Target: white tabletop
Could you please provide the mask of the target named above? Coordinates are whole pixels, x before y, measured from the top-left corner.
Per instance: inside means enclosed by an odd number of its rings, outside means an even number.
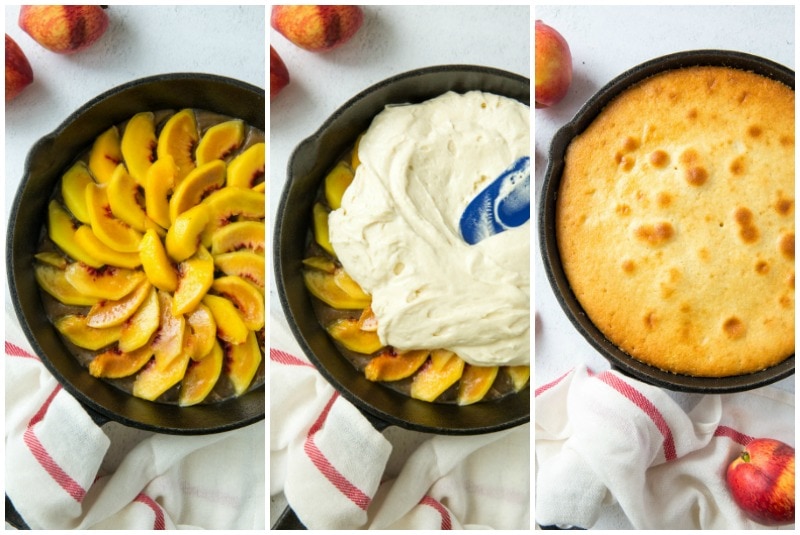
[[[584,6],[537,6],[534,15],[560,32],[569,43],[573,57],[574,77],[569,93],[563,101],[552,108],[535,112],[535,169],[537,196],[542,185],[550,142],[556,131],[571,119],[588,99],[609,81],[630,68],[653,58],[679,51],[701,49],[721,49],[741,51],[765,57],[793,69],[795,43],[793,6],[696,6],[622,6],[606,7]],[[535,306],[536,324],[535,347],[535,384],[540,385],[553,380],[575,365],[584,363],[596,370],[608,369],[608,364],[575,330],[557,302],[547,280],[537,242],[535,257]],[[794,392],[793,376],[779,382],[774,386]]]

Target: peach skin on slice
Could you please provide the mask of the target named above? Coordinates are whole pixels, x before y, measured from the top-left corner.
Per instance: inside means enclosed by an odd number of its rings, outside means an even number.
[[[87,325],[91,327],[98,328],[110,327],[123,324],[127,320],[134,315],[145,300],[151,289],[152,285],[145,279],[128,294],[117,300],[102,300],[91,307],[87,314]]]
[[[504,367],[504,370],[511,379],[514,390],[517,392],[521,391],[528,383],[530,376],[530,366],[520,365],[518,366],[510,366]]]
[[[209,222],[203,233],[203,243],[209,248],[211,244],[213,234],[220,228],[228,224],[236,218],[252,220],[263,220],[265,216],[265,193],[249,189],[225,187],[212,193],[202,202],[209,205]]]
[[[86,186],[94,181],[86,163],[82,161],[78,161],[67,170],[62,177],[61,188],[61,192],[64,203],[66,207],[74,217],[83,223],[89,223],[89,217],[85,194]]]
[[[66,305],[83,306],[91,306],[100,300],[96,297],[88,296],[78,290],[70,284],[66,277],[66,271],[50,264],[46,264],[37,262],[34,267],[34,272],[35,278],[41,289],[61,303]]]
[[[330,254],[335,256],[335,252],[330,242],[328,222],[329,211],[322,203],[316,202],[312,209],[312,214],[313,232],[316,243],[322,247],[326,251]]]
[[[121,331],[121,326],[116,326],[105,328],[94,328],[87,325],[87,316],[80,314],[67,314],[55,320],[54,325],[59,332],[68,340],[73,344],[79,347],[93,351],[101,349],[114,343],[119,339]]]
[[[481,367],[465,364],[463,373],[459,382],[457,398],[457,403],[462,406],[472,404],[478,402],[484,398],[491,388],[498,374],[499,367],[495,366]]]
[[[169,228],[172,222],[169,213],[169,197],[175,185],[175,178],[179,170],[171,155],[164,155],[154,162],[146,173],[144,190],[146,215],[164,229]]]
[[[210,288],[214,280],[214,263],[213,258],[201,244],[194,255],[179,264],[178,269],[178,284],[173,296],[173,314],[177,316],[189,313],[197,307]]]
[[[173,300],[171,295],[162,291],[158,291],[158,302],[160,314],[160,320],[158,328],[151,343],[156,359],[163,363],[167,363],[176,358],[183,352],[184,347],[185,327],[185,318],[181,315],[177,316],[173,314]]]
[[[220,254],[214,257],[215,267],[220,271],[226,275],[233,275],[238,276],[254,284],[263,294],[265,290],[265,257],[249,250],[240,250],[233,252]]]
[[[191,346],[191,358],[195,360],[199,360],[206,357],[212,349],[217,339],[217,327],[213,316],[209,308],[201,302],[194,310],[185,316],[187,329],[186,334],[188,338],[187,345]]]
[[[89,225],[81,225],[75,232],[74,237],[75,243],[88,254],[99,261],[103,264],[113,266],[131,269],[138,268],[141,264],[140,256],[136,253],[124,253],[112,249],[99,240]]]
[[[78,263],[71,263],[65,269],[66,280],[78,291],[85,295],[97,298],[101,300],[119,300],[134,290],[146,278],[143,271],[107,266],[97,269]]]
[[[241,315],[232,302],[228,299],[224,297],[211,294],[208,294],[203,297],[202,302],[210,311],[217,327],[217,337],[224,341],[234,345],[243,343],[247,338],[249,330],[245,324]]]
[[[178,402],[179,406],[189,406],[197,404],[203,401],[213,389],[222,373],[224,357],[223,350],[215,339],[211,350],[199,360],[190,360],[184,377],[181,384]]]
[[[232,119],[212,126],[203,133],[196,148],[195,155],[196,165],[201,166],[214,160],[223,160],[236,151],[243,144],[245,136],[245,122],[239,119]]]
[[[425,350],[395,351],[390,349],[386,349],[370,360],[364,370],[365,376],[368,380],[385,382],[396,381],[412,376],[426,361],[431,351]]]
[[[177,271],[167,254],[166,250],[157,232],[153,229],[149,229],[144,235],[140,243],[139,254],[144,272],[151,283],[159,289],[168,292],[174,292],[177,287],[178,279]]]
[[[148,170],[152,165],[156,158],[157,137],[155,131],[155,114],[149,111],[136,113],[126,124],[121,137],[121,153],[125,162],[127,169],[138,185],[144,187],[146,183],[146,175]]]
[[[124,352],[129,352],[149,344],[152,335],[156,332],[160,325],[161,316],[158,297],[157,290],[154,286],[150,285],[149,291],[142,304],[130,318],[122,324],[122,331],[118,343],[118,348]]]
[[[75,235],[78,225],[68,212],[55,200],[51,200],[48,206],[48,236],[62,251],[74,260],[96,268],[103,266],[103,262],[96,258],[83,248],[76,242]]]
[[[137,231],[142,232],[146,231],[146,222],[148,218],[145,209],[140,203],[139,186],[136,181],[128,172],[124,164],[119,164],[109,180],[106,193],[111,211],[113,215]]]
[[[384,347],[377,334],[377,332],[363,331],[359,329],[358,320],[354,318],[345,318],[335,320],[325,328],[332,338],[341,344],[346,348],[357,353],[369,355],[378,351]]]
[[[143,235],[126,223],[113,216],[107,194],[107,185],[89,184],[86,189],[86,199],[91,227],[98,239],[112,249],[121,252],[133,253],[138,251],[139,243]]]
[[[167,155],[172,157],[177,167],[177,172],[175,178],[176,185],[195,167],[194,150],[199,140],[199,134],[195,115],[192,109],[183,109],[171,116],[165,123],[158,136],[157,147],[157,158],[160,159]]]
[[[223,253],[231,252],[243,249],[247,249],[257,253],[263,254],[265,250],[265,223],[261,221],[239,221],[231,223],[220,228],[213,233],[211,243],[211,255],[217,255]]]
[[[256,331],[262,328],[265,323],[265,314],[264,295],[251,283],[237,276],[222,276],[213,281],[211,288],[214,292],[227,298],[236,306],[242,316],[244,322],[248,329]]]
[[[441,349],[433,350],[429,360],[413,378],[410,391],[410,396],[415,399],[432,402],[460,379],[465,365],[464,361],[453,352]]]
[[[148,363],[152,357],[153,352],[149,345],[145,345],[132,351],[124,351],[116,347],[111,348],[101,353],[97,354],[89,364],[88,370],[91,375],[98,378],[117,379],[131,376],[137,372]]]
[[[221,160],[214,160],[198,166],[185,176],[183,180],[175,187],[174,192],[169,201],[170,220],[174,223],[180,214],[197,205],[212,192],[223,187],[225,182],[226,164]]]
[[[254,331],[249,331],[244,342],[240,344],[227,344],[225,349],[226,355],[226,372],[234,388],[235,395],[239,396],[246,392],[252,381],[257,371],[262,359],[261,351]]]
[[[228,165],[227,170],[226,185],[230,187],[252,188],[258,184],[264,184],[266,152],[266,147],[265,143],[261,142],[252,145],[233,158]]]
[[[137,375],[133,383],[132,394],[137,397],[151,401],[155,401],[159,397],[182,380],[186,372],[190,358],[186,352],[181,352],[180,354],[168,361],[160,360],[157,355],[147,363]]]
[[[304,269],[302,274],[307,288],[311,294],[325,303],[334,308],[340,310],[349,310],[362,309],[370,305],[371,298],[360,295],[353,295],[347,292],[337,285],[334,279],[335,275],[322,271],[314,269]]]
[[[325,197],[331,210],[335,210],[341,207],[341,202],[345,191],[352,181],[354,177],[354,173],[351,167],[345,161],[340,161],[334,167],[326,176],[324,182],[324,189]]]
[[[120,135],[117,126],[112,126],[97,137],[94,142],[90,150],[88,160],[88,166],[96,181],[103,184],[109,182],[113,173],[116,168],[123,160],[120,144]]]
[[[165,245],[167,253],[174,261],[180,262],[195,254],[201,242],[201,235],[209,221],[209,210],[207,205],[201,203],[187,210],[179,215],[168,230],[165,239]]]

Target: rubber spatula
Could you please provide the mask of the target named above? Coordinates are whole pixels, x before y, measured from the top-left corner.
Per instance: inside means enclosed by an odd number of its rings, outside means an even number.
[[[467,205],[460,219],[459,226],[462,237],[468,244],[473,245],[488,237],[498,234],[508,229],[521,226],[530,219],[530,158],[526,156],[518,159],[485,188]]]

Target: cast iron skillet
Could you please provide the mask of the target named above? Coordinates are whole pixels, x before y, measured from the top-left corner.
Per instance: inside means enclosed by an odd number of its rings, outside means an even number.
[[[84,105],[64,121],[55,131],[39,140],[28,154],[22,179],[13,203],[7,230],[6,251],[10,296],[22,328],[34,351],[63,387],[80,401],[99,422],[106,418],[129,426],[169,434],[209,434],[238,428],[265,418],[264,385],[239,398],[219,403],[182,408],[138,399],[90,375],[69,353],[55,329],[46,317],[32,267],[37,245],[36,236],[46,218],[48,200],[61,175],[75,158],[90,146],[94,138],[104,130],[129,118],[138,112],[186,108],[202,109],[240,118],[263,131],[265,123],[265,90],[236,80],[208,74],[178,73],[153,76],[133,81],[109,90]]]
[[[740,52],[713,50],[698,50],[681,52],[653,59],[630,69],[607,84],[584,105],[572,121],[557,132],[552,142],[539,205],[538,221],[540,246],[547,276],[560,305],[580,334],[616,368],[645,382],[676,391],[711,393],[728,393],[746,390],[766,385],[787,377],[794,373],[794,355],[778,365],[752,374],[719,378],[694,377],[666,372],[632,358],[608,340],[590,320],[573,294],[562,267],[556,239],[555,223],[557,195],[564,165],[565,152],[571,140],[585,129],[611,100],[632,85],[654,74],[673,69],[698,65],[725,66],[754,72],[779,81],[794,89],[794,71],[769,60]]]
[[[286,182],[279,204],[274,231],[274,268],[280,300],[292,331],[302,349],[326,379],[344,396],[381,427],[391,425],[425,432],[458,435],[485,433],[508,428],[528,422],[530,414],[529,388],[496,402],[480,403],[464,407],[421,402],[397,393],[381,385],[366,380],[337,350],[329,337],[319,324],[313,311],[311,298],[304,285],[301,273],[301,263],[305,249],[313,202],[323,177],[369,125],[371,121],[387,104],[420,102],[452,90],[457,92],[478,89],[514,98],[529,106],[530,82],[528,78],[492,68],[460,65],[449,65],[424,68],[397,75],[364,90],[339,108],[319,129],[296,148],[289,161]]]

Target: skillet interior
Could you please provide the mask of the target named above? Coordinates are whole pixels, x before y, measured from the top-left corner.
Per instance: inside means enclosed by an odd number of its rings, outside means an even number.
[[[241,427],[265,418],[264,386],[238,398],[220,403],[181,408],[174,405],[158,404],[138,399],[90,375],[67,350],[55,329],[46,317],[32,268],[37,245],[30,232],[38,233],[46,217],[48,200],[66,166],[79,154],[88,148],[96,136],[110,126],[122,122],[138,112],[186,108],[203,109],[240,118],[263,131],[265,123],[265,90],[238,81],[207,74],[182,73],[155,76],[134,81],[110,90],[84,105],[67,119],[52,133],[37,142],[28,155],[23,176],[12,207],[7,232],[7,272],[10,294],[18,319],[33,349],[49,370],[67,390],[88,408],[108,418],[133,427],[174,434],[199,434],[219,432]]]
[[[562,267],[556,239],[555,221],[557,196],[564,165],[565,152],[571,140],[585,129],[611,100],[633,84],[662,71],[698,65],[725,66],[751,71],[779,81],[794,89],[794,71],[766,59],[734,51],[700,50],[678,53],[654,59],[630,69],[607,84],[584,105],[572,121],[557,132],[550,147],[549,159],[539,202],[538,226],[540,247],[548,279],[560,305],[580,334],[614,366],[623,372],[655,385],[677,391],[709,393],[726,393],[746,390],[766,385],[794,374],[794,355],[776,366],[752,374],[720,378],[691,377],[663,371],[632,358],[607,339],[588,318],[573,293]]]
[[[324,176],[342,154],[368,126],[373,118],[388,103],[412,103],[429,99],[451,90],[461,92],[472,89],[479,89],[514,98],[528,105],[530,100],[530,79],[502,71],[482,67],[453,65],[426,68],[401,74],[370,87],[346,103],[329,118],[318,131],[299,145],[289,160],[286,183],[277,211],[273,242],[276,281],[282,306],[294,335],[303,350],[327,380],[344,396],[367,414],[386,424],[427,432],[446,434],[477,434],[509,428],[529,421],[530,409],[529,387],[517,395],[494,402],[461,407],[417,401],[367,380],[342,356],[317,321],[309,294],[304,286],[301,269],[313,201]]]

